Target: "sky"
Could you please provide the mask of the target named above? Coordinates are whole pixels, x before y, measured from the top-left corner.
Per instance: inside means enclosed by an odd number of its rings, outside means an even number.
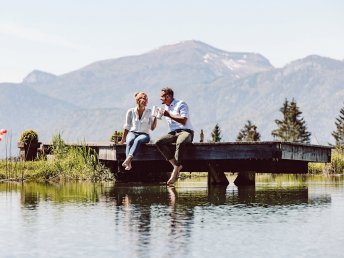
[[[291,61],[315,54],[344,61],[344,1],[340,0],[234,0],[125,0],[121,1],[109,0],[0,0],[0,82],[21,82],[25,76],[35,69],[59,75],[79,69],[91,63],[102,60],[142,54],[165,45],[175,44],[187,40],[199,40],[220,49],[232,52],[255,52],[263,55],[276,67],[282,67]]]

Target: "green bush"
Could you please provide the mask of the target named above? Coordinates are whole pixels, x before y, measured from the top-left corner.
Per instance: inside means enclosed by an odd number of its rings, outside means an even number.
[[[332,151],[331,160],[331,165],[329,169],[328,173],[333,174],[344,174],[344,153],[342,148],[336,148],[336,149]]]
[[[123,132],[119,131],[116,131],[111,135],[110,140],[112,142],[117,142],[121,140],[123,136]]]
[[[38,143],[38,136],[37,132],[34,131],[30,129],[31,130],[27,130],[23,131],[20,137],[20,142],[29,143]]]
[[[327,164],[321,163],[309,163],[308,166],[308,172],[311,174],[320,174],[324,173],[324,172],[326,165]]]
[[[337,147],[336,149],[332,150],[331,157],[331,162],[326,164],[322,163],[309,163],[308,168],[309,173],[314,174],[327,174],[325,175],[334,174],[344,174],[344,152],[343,148],[341,148]]]
[[[57,133],[59,134],[53,135],[52,142],[52,154],[57,156],[65,154],[68,150],[68,148],[65,143],[63,139],[62,138],[61,133]]]

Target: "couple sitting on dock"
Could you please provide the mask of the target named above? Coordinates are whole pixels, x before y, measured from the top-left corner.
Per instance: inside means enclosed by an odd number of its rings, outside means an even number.
[[[147,93],[141,92],[135,93],[136,107],[131,108],[127,111],[122,140],[118,143],[122,144],[126,143],[126,159],[122,165],[127,170],[131,170],[131,162],[140,148],[141,144],[150,142],[150,138],[149,131],[155,129],[157,124],[157,117],[165,116],[170,129],[169,133],[161,137],[155,142],[158,149],[169,163],[173,166],[173,170],[167,184],[174,184],[177,179],[182,168],[183,146],[185,143],[192,142],[194,134],[190,119],[188,105],[183,101],[174,99],[174,91],[170,88],[163,88],[160,93],[160,99],[164,105],[164,109],[158,109],[158,112],[156,113],[146,107],[148,103]],[[172,152],[172,144],[175,143],[175,150]]]

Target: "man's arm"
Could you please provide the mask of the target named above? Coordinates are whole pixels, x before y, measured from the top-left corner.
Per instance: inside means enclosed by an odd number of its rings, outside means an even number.
[[[165,110],[163,115],[169,117],[173,120],[183,125],[185,125],[187,121],[189,114],[189,112],[187,104],[185,102],[181,102],[178,114],[172,114]]]
[[[163,115],[170,118],[175,121],[182,124],[183,125],[185,125],[187,120],[187,117],[184,117],[178,114],[179,115],[175,115],[170,113],[166,110],[165,109]]]

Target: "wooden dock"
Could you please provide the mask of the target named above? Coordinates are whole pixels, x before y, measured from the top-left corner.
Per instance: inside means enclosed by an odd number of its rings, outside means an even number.
[[[186,145],[186,159],[183,163],[183,171],[192,172],[208,172],[208,184],[222,184],[226,185],[229,183],[224,172],[238,172],[238,176],[234,183],[237,185],[255,185],[255,173],[281,173],[304,174],[308,172],[308,162],[315,162],[326,163],[331,161],[331,147],[327,146],[284,142],[273,142],[236,142],[214,143],[195,143]],[[132,162],[133,168],[130,172],[124,171],[121,165],[125,158],[125,145],[117,145],[112,142],[107,144],[87,144],[87,146],[95,149],[98,154],[99,159],[114,172],[118,181],[135,181],[148,182],[157,181],[166,182],[171,171],[171,166],[162,156],[154,144],[149,144],[143,145],[139,153]]]

